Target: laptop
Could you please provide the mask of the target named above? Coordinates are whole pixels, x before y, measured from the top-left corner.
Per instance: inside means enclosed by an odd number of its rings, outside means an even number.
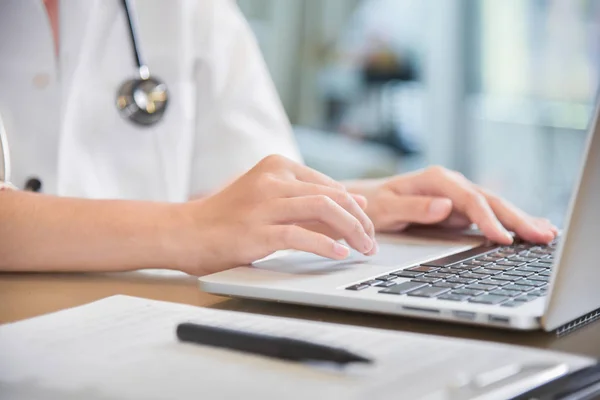
[[[374,313],[458,322],[519,330],[540,330],[564,332],[600,317],[600,253],[596,246],[600,246],[600,106],[598,106],[589,132],[580,175],[570,202],[564,231],[550,245],[538,245],[516,241],[512,246],[502,246],[491,243],[477,233],[454,233],[430,229],[409,231],[401,234],[377,236],[380,250],[376,256],[368,257],[354,252],[347,260],[334,261],[311,254],[294,251],[278,252],[249,266],[243,266],[199,278],[200,290],[214,294]]]

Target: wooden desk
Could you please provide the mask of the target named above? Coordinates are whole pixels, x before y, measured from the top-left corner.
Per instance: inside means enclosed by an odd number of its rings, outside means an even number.
[[[137,272],[133,273],[103,275],[79,274],[0,274],[0,323],[11,322],[83,304],[116,294],[123,294],[152,299],[176,302],[219,309],[241,311],[271,315],[366,326],[388,329],[494,341],[576,353],[600,358],[600,322],[590,325],[561,338],[542,332],[514,332],[429,321],[290,305],[255,301],[224,298],[203,293],[198,290],[195,278],[176,274],[156,275]]]

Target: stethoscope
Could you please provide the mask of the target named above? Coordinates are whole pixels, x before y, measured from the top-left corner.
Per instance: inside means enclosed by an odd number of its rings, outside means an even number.
[[[10,153],[8,145],[8,141],[5,129],[3,123],[1,114],[0,117],[0,183],[10,183]]]
[[[125,81],[118,90],[116,104],[118,109],[123,116],[135,124],[142,126],[149,126],[161,121],[168,104],[168,92],[166,84],[151,75],[149,69],[142,59],[137,32],[136,20],[130,0],[122,0],[123,7],[126,13],[129,31],[139,76]],[[6,132],[0,114],[0,183],[10,184],[10,152]],[[25,190],[39,191],[42,183],[36,178],[32,178],[27,181]]]
[[[163,117],[168,104],[168,92],[166,84],[151,75],[148,67],[145,63],[141,54],[138,35],[137,20],[130,0],[122,0],[122,4],[126,14],[130,37],[132,44],[134,56],[138,70],[138,77],[127,80],[120,87],[117,94],[116,104],[119,111],[125,118],[138,125],[145,126],[150,126],[160,121]]]

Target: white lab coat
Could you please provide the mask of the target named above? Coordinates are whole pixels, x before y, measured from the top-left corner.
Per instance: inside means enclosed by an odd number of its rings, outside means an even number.
[[[141,49],[152,74],[167,83],[170,94],[170,103],[163,120],[151,128],[138,127],[120,116],[115,106],[116,92],[122,82],[134,76],[136,72],[124,11],[119,0],[60,0],[60,55],[56,58],[49,22],[42,0],[2,0],[0,6],[0,113],[4,120],[11,148],[12,182],[20,188],[30,176],[40,178],[45,193],[92,198],[145,199],[163,201],[185,201],[192,196],[208,194],[250,168],[264,156],[276,153],[301,161],[290,126],[249,26],[232,0],[138,0],[134,2],[139,21]]]

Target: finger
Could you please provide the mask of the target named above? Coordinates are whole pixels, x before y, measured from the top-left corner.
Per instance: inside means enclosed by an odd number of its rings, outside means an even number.
[[[366,197],[356,194],[351,194],[352,197],[363,211],[364,210],[367,208],[368,202],[366,198]]]
[[[303,182],[316,184],[326,186],[340,190],[345,190],[345,186],[339,182],[328,176],[313,169],[303,165],[294,163],[291,167],[292,171],[297,179]]]
[[[269,247],[265,253],[272,253],[279,250],[285,250],[290,249],[312,253],[320,256],[338,260],[342,260],[348,257],[350,252],[349,248],[329,237],[320,233],[310,231],[295,225],[278,225],[269,227],[264,241]]]
[[[535,223],[539,228],[543,230],[547,229],[551,231],[554,235],[555,237],[558,236],[559,231],[558,229],[550,220],[541,218],[542,219],[538,218],[534,219]]]
[[[438,169],[431,169],[426,176],[416,177],[415,185],[419,187],[419,192],[432,193],[446,197],[451,199],[456,209],[468,216],[471,221],[476,224],[483,233],[490,239],[502,244],[510,244],[514,241],[512,235],[505,229],[497,218],[484,195],[479,192],[474,185],[467,180],[455,174]]]
[[[454,211],[447,219],[440,224],[440,226],[453,229],[458,229],[467,228],[472,224],[469,218],[463,214],[459,212]]]
[[[382,208],[382,212],[388,225],[395,225],[405,223],[432,224],[440,223],[449,217],[453,208],[452,201],[447,198],[427,196],[397,195],[389,190],[378,199],[378,206]]]
[[[504,225],[505,226],[516,233],[516,235],[527,241],[538,243],[546,243],[554,239],[555,235],[551,228],[551,224],[547,223],[543,220],[537,220],[527,215],[509,202],[481,188],[480,191],[486,198],[493,210]]]
[[[323,195],[317,195],[273,200],[268,205],[269,218],[276,224],[289,224],[313,222],[320,222],[330,227],[340,235],[351,247],[364,254],[370,252],[374,246],[374,240],[366,232],[360,221],[337,203],[327,196]]]
[[[365,212],[366,200],[363,196],[352,195],[344,189],[338,189],[318,184],[299,182],[284,182],[280,185],[279,194],[286,197],[293,198],[307,196],[326,196],[342,207],[356,218],[364,228],[365,232],[372,238],[374,238],[375,232],[374,224]],[[362,207],[358,202],[365,203]],[[357,196],[359,199],[357,202]]]
[[[304,165],[279,155],[271,155],[266,157],[259,163],[263,168],[258,168],[255,172],[262,174],[271,171],[278,171],[277,175],[292,177],[300,181],[318,184],[338,189],[345,189],[344,185],[331,178],[324,174]]]

